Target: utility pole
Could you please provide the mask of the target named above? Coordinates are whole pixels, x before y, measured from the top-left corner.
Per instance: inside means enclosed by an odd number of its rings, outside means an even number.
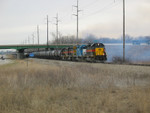
[[[32,36],[33,46],[34,44],[34,34],[33,32]]]
[[[27,44],[27,40],[25,38],[25,44]]]
[[[39,46],[39,26],[37,24],[37,34],[38,44]]]
[[[58,12],[56,16],[57,17],[53,17],[56,19],[56,25],[55,23],[56,27],[56,40],[57,46],[59,42],[58,41],[58,21],[59,23],[58,16]]]
[[[28,44],[30,44],[30,37],[28,35]]]
[[[77,18],[77,46],[79,44],[78,40],[78,36],[79,28],[78,30],[79,24],[79,12],[82,10],[79,10],[79,1],[77,0],[77,5],[73,7],[76,7],[77,9],[77,14],[72,14],[75,15]]]
[[[49,34],[49,23],[48,14],[47,17],[47,49],[48,51],[48,46]]]
[[[123,0],[123,62],[125,62],[125,0]]]

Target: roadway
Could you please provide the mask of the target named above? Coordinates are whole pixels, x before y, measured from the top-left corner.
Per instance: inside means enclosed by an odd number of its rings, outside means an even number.
[[[34,44],[24,45],[26,44],[22,45],[21,44],[19,45],[0,45],[0,49],[13,49],[20,50],[25,49],[29,49],[42,48],[62,48],[72,46],[76,44],[61,44],[59,45],[53,44],[46,46],[48,45],[43,44],[37,45],[39,44]]]

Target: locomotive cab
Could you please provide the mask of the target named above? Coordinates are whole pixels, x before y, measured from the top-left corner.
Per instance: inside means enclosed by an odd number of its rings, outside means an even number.
[[[104,44],[100,43],[94,43],[90,45],[88,45],[87,49],[87,53],[88,57],[95,58],[93,59],[100,60],[104,60],[102,61],[107,60],[107,56],[105,51],[105,47]]]
[[[99,60],[107,60],[107,56],[105,51],[105,47],[104,44],[100,43],[95,43],[94,47],[95,45],[95,58]]]

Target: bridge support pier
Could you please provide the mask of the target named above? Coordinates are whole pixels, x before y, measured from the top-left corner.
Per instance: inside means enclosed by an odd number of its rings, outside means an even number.
[[[24,53],[24,49],[20,49],[22,50],[18,50],[17,53],[17,59],[24,59],[25,58]]]

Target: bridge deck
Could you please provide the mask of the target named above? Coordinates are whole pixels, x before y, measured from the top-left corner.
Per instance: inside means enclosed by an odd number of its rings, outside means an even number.
[[[14,49],[18,50],[22,49],[26,49],[39,48],[60,48],[69,47],[74,45],[76,44],[65,44],[55,45],[57,44],[47,45],[49,46],[42,44],[38,45],[0,45],[0,49]]]

